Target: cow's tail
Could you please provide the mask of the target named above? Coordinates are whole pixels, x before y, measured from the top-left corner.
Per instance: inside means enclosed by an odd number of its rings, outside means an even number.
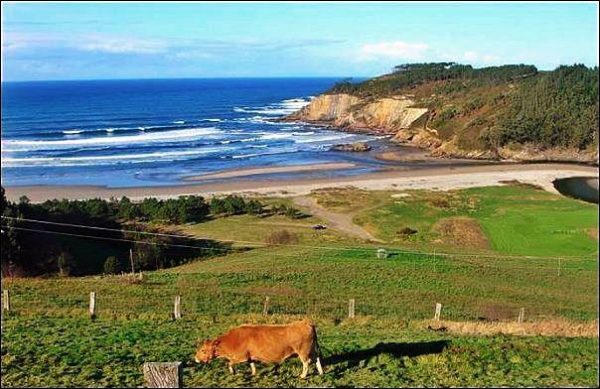
[[[323,373],[323,369],[321,363],[322,356],[321,351],[319,344],[317,335],[316,326],[313,322],[310,322],[310,323],[312,334],[314,351],[315,355],[314,354],[316,366],[320,375],[324,374]]]
[[[314,345],[316,356],[320,358],[321,356],[321,352],[320,347],[318,341],[317,333],[316,329],[316,325],[313,323],[311,323],[311,328]]]

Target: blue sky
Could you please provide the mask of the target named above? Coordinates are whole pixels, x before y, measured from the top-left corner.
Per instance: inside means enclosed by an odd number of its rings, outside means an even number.
[[[516,63],[531,63],[542,69],[552,69],[561,64],[583,63],[589,66],[598,65],[598,6],[593,3],[497,3],[311,3],[10,3],[2,2],[2,80],[27,80],[206,77],[371,76],[388,72],[394,65],[407,62],[452,61],[482,66]]]

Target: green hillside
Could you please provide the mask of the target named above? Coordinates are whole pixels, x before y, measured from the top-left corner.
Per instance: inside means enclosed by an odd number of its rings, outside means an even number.
[[[407,64],[398,66],[389,74],[359,83],[345,81],[337,84],[326,93],[346,93],[358,96],[368,101],[395,95],[408,95],[416,100],[416,107],[429,108],[429,115],[414,123],[415,127],[426,127],[437,131],[441,140],[449,140],[456,135],[458,146],[464,149],[495,149],[502,146],[532,144],[545,147],[584,149],[598,148],[598,67],[588,68],[583,65],[561,66],[552,71],[540,71],[531,65],[509,65],[480,68],[448,62],[438,63]]]

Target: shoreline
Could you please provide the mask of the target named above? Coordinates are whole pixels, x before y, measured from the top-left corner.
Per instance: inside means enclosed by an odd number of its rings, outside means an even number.
[[[418,189],[447,190],[474,187],[501,185],[506,181],[514,180],[539,186],[550,192],[558,194],[552,183],[555,179],[576,176],[598,177],[597,167],[570,164],[548,163],[505,163],[490,165],[430,167],[414,168],[407,170],[390,170],[363,174],[351,177],[292,179],[288,180],[274,179],[244,179],[227,182],[165,186],[112,188],[100,186],[45,186],[41,185],[5,187],[7,200],[17,201],[20,196],[25,195],[33,202],[42,202],[49,199],[76,199],[99,198],[107,199],[126,196],[135,201],[148,197],[162,199],[175,198],[182,195],[199,195],[206,196],[236,194],[260,196],[274,196],[285,197],[306,195],[315,189],[351,186],[368,190],[403,190]]]
[[[243,177],[257,175],[285,173],[311,172],[344,169],[349,169],[358,166],[356,163],[337,163],[322,163],[284,166],[262,167],[253,167],[241,169],[236,169],[224,170],[213,173],[198,175],[191,175],[182,178],[182,181],[188,181],[192,182],[213,179]]]

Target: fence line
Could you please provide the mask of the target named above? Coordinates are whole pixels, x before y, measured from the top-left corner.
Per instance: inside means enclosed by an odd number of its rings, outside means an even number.
[[[265,299],[258,298],[251,302],[246,309],[223,314],[222,310],[204,310],[200,307],[194,305],[195,297],[176,295],[173,311],[169,310],[168,304],[156,304],[150,307],[153,312],[131,312],[131,307],[121,307],[127,319],[138,317],[169,317],[173,320],[178,320],[185,316],[193,319],[198,316],[219,317],[242,315],[259,315],[265,317],[280,315],[296,315],[325,318],[333,318],[337,320],[352,319],[359,317],[367,317],[388,318],[400,316],[404,320],[425,320],[433,318],[430,312],[434,311],[433,320],[468,320],[507,321],[519,323],[525,323],[525,308],[515,304],[495,307],[496,311],[487,314],[484,308],[475,306],[465,310],[459,306],[453,306],[449,303],[444,304],[444,312],[442,316],[442,306],[440,302],[423,305],[419,307],[405,305],[403,310],[389,310],[383,313],[371,311],[372,305],[366,304],[359,298],[341,299],[323,298],[321,305],[317,299],[306,299],[293,307],[278,304],[281,300],[267,296]],[[44,316],[56,315],[60,317],[65,316],[73,317],[84,316],[86,309],[83,294],[80,299],[82,303],[75,307],[65,308],[65,312],[58,312],[47,309],[31,309],[31,303],[21,303],[19,294],[11,293],[11,297],[17,304],[5,309],[4,313],[39,313]],[[102,300],[104,296],[95,292],[90,292],[88,317],[92,320],[105,318],[114,319],[120,312],[102,303],[99,310],[96,304],[97,299]],[[558,318],[563,316],[543,314],[528,314],[528,322],[533,322],[541,319]],[[182,309],[182,304],[185,300],[187,309]],[[23,308],[18,307],[22,304]]]
[[[237,240],[215,239],[208,237],[199,237],[192,235],[188,235],[172,234],[109,228],[84,225],[67,223],[52,222],[33,219],[21,218],[16,218],[8,216],[0,216],[3,219],[64,226],[89,229],[110,231],[122,233],[126,233],[173,237],[177,238],[195,240],[216,240],[225,243],[236,243],[252,245],[261,247],[278,246],[304,248],[328,250],[353,251],[372,251],[373,247],[322,246],[316,246],[295,244],[271,243]],[[508,255],[481,253],[451,253],[434,251],[430,252],[391,247],[387,249],[398,252],[436,256],[447,256],[476,257],[506,259],[544,259],[581,260],[590,260],[588,257],[597,256],[599,252],[590,253],[579,256],[541,256],[519,255]],[[5,225],[6,228],[19,228],[17,227]]]
[[[558,258],[558,267],[548,266],[500,266],[487,263],[470,263],[459,254],[450,258],[461,262],[466,267],[476,267],[501,270],[540,270],[557,272],[557,276],[561,277],[561,271],[596,272],[597,268],[589,269],[570,267],[566,264],[562,264],[561,258]],[[115,238],[92,236],[52,231],[38,230],[11,226],[7,227],[19,230],[29,231],[50,234],[54,234],[112,241],[127,242],[161,246],[166,246],[187,248],[211,251],[225,251],[228,253],[243,252],[244,248],[238,248],[226,249],[173,244],[165,244],[161,243]],[[432,266],[437,273],[438,267],[443,268],[447,263],[440,262],[437,258],[438,252],[432,260],[428,259],[414,260],[412,262],[413,266]],[[388,253],[387,257],[392,254],[405,254],[425,256],[429,254],[423,253],[415,254],[408,252],[400,252],[396,253]],[[274,253],[270,253],[270,255],[289,258],[290,254]],[[489,257],[495,259],[501,259],[506,257]],[[186,274],[200,274],[198,273],[183,273]],[[349,260],[340,260],[344,262]],[[373,249],[368,250],[373,252]],[[377,255],[377,250],[374,254]],[[370,259],[375,261],[375,258]],[[454,266],[458,268],[461,266]],[[334,249],[333,247],[328,249]]]
[[[47,234],[55,234],[67,236],[71,236],[83,238],[135,243],[159,246],[175,247],[213,251],[223,251],[227,253],[242,252],[244,248],[234,248],[226,249],[215,247],[200,247],[187,245],[142,241],[127,239],[102,237],[60,232],[33,229],[11,226],[4,226],[4,227],[18,230],[36,232]],[[540,266],[494,266],[483,263],[473,264],[473,266],[503,269],[537,269],[558,271],[560,277],[560,269],[568,269],[567,265],[561,265],[561,258],[554,258],[558,260],[558,268],[554,267]],[[430,253],[420,252],[400,251],[395,253],[388,253],[388,255],[399,254],[408,254],[415,255],[430,256]],[[464,258],[465,254],[444,254],[445,257],[449,257],[456,259]],[[432,253],[431,256],[436,255],[436,258],[432,261],[423,260],[420,262],[432,262],[437,267],[437,257],[441,253]],[[289,254],[273,253],[269,254],[275,256],[289,257]],[[502,256],[487,256],[487,258],[497,259],[510,258]],[[595,271],[595,269],[580,269],[570,268],[571,270],[584,271]],[[335,247],[329,247],[328,250],[335,250]],[[476,255],[468,255],[468,257],[476,257]],[[465,259],[461,262],[468,263]],[[340,251],[344,251],[344,248],[340,248]],[[551,256],[546,259],[554,259]],[[372,248],[367,251],[373,251]],[[416,267],[416,260],[414,264]]]

